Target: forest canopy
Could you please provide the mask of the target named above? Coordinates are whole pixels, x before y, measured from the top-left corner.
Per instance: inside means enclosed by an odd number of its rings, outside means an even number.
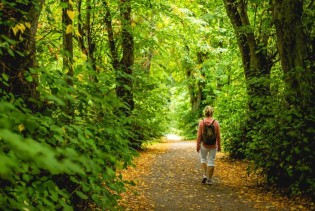
[[[87,209],[92,206],[108,209],[115,206],[128,181],[123,180],[118,171],[129,166],[143,144],[158,139],[168,133],[175,133],[189,139],[195,139],[198,121],[203,115],[203,108],[210,104],[215,108],[214,116],[221,124],[223,149],[230,157],[249,160],[253,165],[252,172],[261,171],[266,177],[266,183],[286,188],[291,196],[304,194],[314,197],[315,187],[314,158],[315,84],[315,61],[314,0],[158,0],[154,1],[146,0],[25,0],[13,1],[1,0],[0,6],[0,207],[6,210],[23,209],[29,210],[38,209]]]

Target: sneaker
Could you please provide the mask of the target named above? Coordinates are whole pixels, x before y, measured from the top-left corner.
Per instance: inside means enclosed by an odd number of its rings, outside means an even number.
[[[213,181],[210,179],[209,178],[206,182],[207,185],[213,185]]]
[[[205,176],[203,176],[202,183],[205,184],[207,180],[207,177]]]

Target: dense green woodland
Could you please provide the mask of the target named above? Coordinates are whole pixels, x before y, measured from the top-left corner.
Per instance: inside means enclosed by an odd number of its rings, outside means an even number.
[[[314,151],[315,122],[315,29],[315,4],[312,0],[107,0],[0,0],[0,207],[4,210],[26,210],[87,209],[91,206],[107,210],[116,206],[119,195],[128,181],[124,181],[119,172],[130,164],[143,144],[153,141],[168,133],[175,133],[190,139],[195,138],[198,123],[205,105],[212,105],[215,109],[215,117],[221,124],[224,152],[235,158],[250,160],[253,165],[248,171],[265,175],[267,184],[285,188],[289,195],[304,195],[314,197],[315,189]]]

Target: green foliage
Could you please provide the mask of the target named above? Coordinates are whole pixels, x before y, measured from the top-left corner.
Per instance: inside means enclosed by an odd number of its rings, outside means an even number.
[[[265,116],[266,118],[257,119],[257,122],[251,122],[250,128],[247,124],[249,115],[247,107],[247,100],[246,87],[238,82],[234,82],[223,87],[216,102],[217,110],[221,124],[224,150],[233,157],[244,158],[252,161],[255,165],[253,171],[263,172],[266,176],[267,182],[287,188],[291,194],[296,195],[306,193],[313,197],[314,187],[314,171],[312,167],[314,164],[314,154],[311,149],[315,148],[312,140],[314,136],[314,131],[311,125],[314,124],[314,115],[306,116],[304,113],[312,111],[312,107],[307,111],[292,107],[288,107],[285,100],[285,95],[289,94],[289,90],[283,90],[284,85],[279,70],[275,69],[272,71],[271,96],[262,99],[258,98],[252,98],[253,105],[256,105],[257,111],[250,115],[260,116]]]
[[[176,95],[178,94],[175,92],[182,92],[176,98],[173,96],[171,107],[172,111],[173,111],[172,116],[171,126],[173,129],[172,133],[173,132],[182,136],[186,138],[187,139],[195,139],[196,137],[198,126],[197,128],[200,117],[200,113],[194,113],[191,111],[191,107],[188,96],[188,93],[179,89],[177,91],[175,87],[173,90],[175,96]]]
[[[140,148],[143,143],[158,138],[166,132],[172,132],[190,139],[196,138],[198,121],[202,116],[202,109],[209,104],[215,107],[214,117],[220,122],[224,151],[234,157],[249,159],[255,163],[255,170],[263,170],[269,182],[290,188],[292,194],[298,194],[303,191],[311,195],[315,193],[314,156],[314,108],[306,107],[308,112],[298,107],[288,106],[286,99],[299,102],[300,98],[286,88],[284,81],[293,76],[282,74],[278,62],[274,65],[270,79],[257,78],[249,82],[245,77],[232,27],[227,24],[227,16],[224,12],[223,4],[216,1],[157,1],[151,2],[143,0],[132,2],[133,34],[135,56],[132,76],[126,76],[133,80],[133,87],[126,87],[132,91],[135,106],[130,115],[125,115],[122,111],[128,109],[126,104],[116,97],[116,73],[109,57],[110,47],[108,41],[103,2],[95,1],[88,10],[86,1],[82,1],[81,21],[77,15],[73,16],[74,53],[74,77],[70,79],[62,69],[63,47],[61,41],[61,9],[66,7],[64,3],[49,0],[45,3],[38,27],[37,40],[37,54],[38,66],[31,69],[23,75],[28,82],[38,81],[36,89],[40,94],[40,100],[33,102],[42,106],[35,112],[29,110],[21,99],[0,89],[0,207],[7,210],[42,210],[76,210],[89,209],[90,205],[106,210],[116,206],[119,195],[124,189],[124,182],[117,171],[131,164],[133,156],[137,153],[131,148]],[[272,27],[269,5],[268,1],[248,1],[250,26],[242,29],[244,32],[253,31],[262,45],[267,44],[268,48],[257,49],[267,51],[270,56],[277,58],[275,33]],[[122,58],[120,22],[117,1],[107,1],[111,13],[114,29],[113,34],[117,49],[118,59]],[[246,84],[259,82],[270,83],[270,96],[249,98]],[[1,34],[0,56],[7,55],[14,56],[23,54],[13,49],[17,42]],[[294,77],[302,81],[305,101],[313,95],[307,91],[312,84],[307,80],[302,80],[303,69],[296,72]],[[13,33],[20,32],[28,23],[19,26],[17,18],[5,22]],[[9,75],[1,68],[0,87],[9,87]],[[91,36],[88,44],[85,19],[90,13],[93,18],[90,27]],[[312,28],[314,13],[307,7],[306,26]],[[85,47],[95,47],[93,54],[94,60],[82,48],[78,38],[82,38]],[[79,22],[85,31],[79,32],[77,28]],[[250,112],[250,106],[255,106],[255,113]],[[310,80],[313,76],[311,71],[306,78]],[[70,86],[66,80],[71,80],[74,86]],[[74,2],[75,10],[79,6]]]
[[[1,90],[0,115],[0,136],[1,150],[0,157],[1,161],[0,168],[0,205],[3,209],[34,210],[40,209],[59,210],[78,210],[87,209],[91,206],[107,210],[117,206],[117,202],[126,182],[122,180],[119,170],[131,164],[133,158],[137,153],[131,147],[138,148],[142,143],[161,136],[168,126],[168,106],[169,94],[167,84],[159,82],[168,74],[155,75],[144,74],[142,63],[142,49],[146,48],[144,43],[137,43],[137,55],[139,63],[135,63],[133,80],[135,85],[133,91],[135,102],[135,108],[130,116],[126,117],[121,108],[126,108],[125,104],[117,99],[116,92],[115,71],[109,66],[107,55],[108,49],[104,37],[104,31],[100,30],[104,26],[99,4],[92,5],[95,21],[91,27],[95,32],[92,40],[97,44],[95,66],[80,49],[74,48],[74,77],[70,78],[62,68],[62,51],[60,27],[61,15],[57,16],[64,5],[51,1],[46,1],[37,34],[37,56],[39,67],[30,69],[31,74],[38,76],[38,85],[36,89],[40,92],[40,109],[34,113],[26,108],[22,100],[11,95]],[[8,74],[1,73],[1,86],[8,86]],[[8,49],[11,43],[8,39],[1,48]],[[69,86],[66,80],[71,80],[74,86]],[[31,80],[30,75],[25,75]]]
[[[314,148],[313,138],[315,132],[311,126],[304,124],[309,121],[313,123],[314,119],[304,116],[304,111],[292,108],[290,110],[277,102],[275,103],[270,102],[271,108],[278,112],[270,112],[272,118],[268,118],[265,122],[260,122],[256,124],[255,133],[252,133],[252,142],[248,144],[248,148],[246,152],[247,157],[254,161],[257,169],[263,169],[266,173],[268,181],[274,184],[277,184],[289,188],[293,195],[301,194],[303,192],[313,196],[314,190],[314,177],[315,173],[313,168],[314,160],[314,153],[310,150]]]
[[[1,126],[0,130],[1,152],[0,156],[2,161],[0,173],[1,181],[1,198],[4,209],[74,209],[92,202],[103,208],[115,206],[120,192],[124,190],[121,178],[116,175],[116,170],[130,164],[134,152],[128,148],[128,130],[121,126],[125,120],[117,118],[114,112],[120,105],[119,101],[114,99],[114,95],[109,94],[105,99],[100,97],[111,90],[99,88],[103,83],[95,85],[90,83],[82,85],[75,90],[71,88],[50,87],[43,81],[55,80],[50,84],[55,85],[62,79],[42,75],[42,80],[48,97],[42,100],[46,103],[44,110],[40,113],[32,114],[19,99],[9,98],[0,102],[0,118]],[[72,117],[67,114],[66,102],[70,100],[76,115]],[[47,94],[55,91],[55,95]]]
[[[237,60],[231,62],[227,61],[222,63],[223,74],[227,75],[226,82],[223,82],[224,85],[221,89],[218,95],[215,105],[215,114],[220,122],[222,138],[222,144],[224,151],[230,154],[230,156],[240,158],[244,157],[245,144],[243,140],[247,117],[246,114],[247,109],[246,88],[244,81],[244,75],[236,68],[231,68],[231,66],[237,67]],[[228,55],[227,53],[227,57],[235,55]]]
[[[308,61],[304,61],[305,69],[299,67],[294,69],[290,74],[283,73],[278,62],[273,63],[269,61],[271,69],[270,78],[266,79],[263,75],[244,79],[239,77],[238,81],[248,85],[241,88],[240,84],[234,82],[223,85],[216,102],[220,116],[222,129],[224,150],[234,157],[246,158],[255,164],[255,169],[265,174],[269,183],[286,187],[292,195],[306,193],[314,197],[314,156],[313,147],[314,131],[311,126],[314,122],[314,102],[309,100],[312,95],[314,76],[309,70]],[[269,2],[263,1],[249,1],[246,10],[251,24],[241,28],[242,32],[252,32],[257,41],[257,46],[265,46],[257,49],[256,53],[263,52],[267,53],[269,59],[274,58],[278,59],[276,46],[280,40],[275,38],[272,16]],[[309,21],[313,16],[308,12],[309,5],[305,1],[305,15],[303,24],[312,26]],[[239,68],[233,68],[234,64],[231,60],[228,77],[239,75]],[[254,92],[248,87],[260,87],[270,84],[270,91]],[[231,52],[238,52],[232,44],[229,48]],[[233,58],[238,60],[239,56],[234,54]],[[293,89],[287,84],[294,83]],[[300,87],[294,86],[298,83]]]
[[[147,74],[143,74],[143,71],[139,70],[134,73],[137,77],[135,81],[134,97],[136,105],[131,118],[131,131],[133,131],[133,140],[132,147],[139,148],[143,142],[151,141],[159,138],[167,131],[170,119],[169,116],[170,111],[168,110],[169,106],[169,102],[170,96],[168,88],[170,88],[164,83],[158,83],[160,81]]]

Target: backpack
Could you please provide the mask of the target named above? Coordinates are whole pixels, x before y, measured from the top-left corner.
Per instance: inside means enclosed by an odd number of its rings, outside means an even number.
[[[203,119],[204,126],[203,129],[202,138],[202,142],[208,145],[214,145],[216,143],[216,139],[215,128],[213,124],[215,120],[214,119],[210,125],[206,125]]]

